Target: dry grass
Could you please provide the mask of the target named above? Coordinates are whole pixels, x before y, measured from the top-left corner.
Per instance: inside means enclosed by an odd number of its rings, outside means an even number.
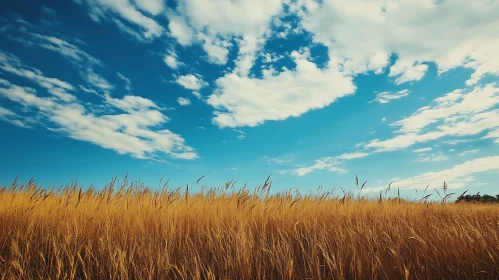
[[[114,182],[103,191],[83,190],[74,184],[60,189],[44,190],[31,181],[25,186],[14,185],[0,189],[0,278],[5,279],[499,279],[499,205],[409,202],[398,199],[365,199],[348,193],[335,197],[328,193],[302,196],[291,192],[269,195],[269,181],[255,191],[235,190],[230,185],[217,189],[203,189],[202,193],[191,194],[185,189],[170,190],[165,186],[157,192],[125,181],[121,186],[115,186]]]

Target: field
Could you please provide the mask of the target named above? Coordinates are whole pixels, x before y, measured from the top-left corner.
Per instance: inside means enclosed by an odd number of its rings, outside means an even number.
[[[303,195],[293,192],[271,193],[269,180],[256,189],[234,189],[233,184],[211,189],[203,187],[201,192],[192,193],[188,187],[171,189],[166,182],[154,190],[132,183],[125,178],[121,183],[113,180],[104,190],[82,189],[76,183],[58,189],[42,188],[32,181],[25,185],[15,184],[0,189],[0,279],[499,279],[499,204],[457,203],[424,199],[410,201],[395,197],[389,198],[385,191],[373,198],[366,198],[360,193],[320,191]]]

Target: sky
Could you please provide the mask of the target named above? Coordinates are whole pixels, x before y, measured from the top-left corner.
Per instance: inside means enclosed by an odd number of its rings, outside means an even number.
[[[335,0],[97,0],[39,1],[18,0],[0,2],[0,185],[10,185],[17,175],[22,183],[33,178],[44,186],[55,186],[76,181],[86,187],[101,188],[115,176],[122,178],[127,173],[130,178],[156,188],[162,177],[174,186],[192,185],[200,176],[206,186],[220,186],[233,179],[236,187],[261,185],[270,174],[274,191],[293,189],[304,193],[317,188],[355,190],[354,177],[366,183],[363,192],[376,194],[391,184],[405,196],[418,197],[427,187],[441,189],[445,180],[450,192],[499,194],[499,1],[489,0]]]

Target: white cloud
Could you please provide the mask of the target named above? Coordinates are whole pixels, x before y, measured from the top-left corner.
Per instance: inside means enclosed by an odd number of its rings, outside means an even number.
[[[478,147],[477,149],[475,149],[464,151],[458,154],[458,156],[464,156],[475,153],[479,151]]]
[[[42,72],[38,69],[30,68],[21,63],[21,61],[16,57],[10,54],[6,53],[0,51],[0,69],[6,72],[23,78],[33,82],[37,85],[44,88],[52,95],[66,102],[70,102],[75,100],[77,98],[69,92],[76,90],[73,86],[67,82],[60,80],[56,78],[52,78],[44,76]]]
[[[10,110],[2,107],[0,107],[0,120],[2,120],[10,123],[19,127],[27,128],[31,128],[31,126],[26,123],[31,121],[31,119],[29,118],[23,118],[18,115]]]
[[[470,91],[462,90],[456,90],[442,97],[435,99],[430,106],[426,106],[419,109],[411,116],[391,124],[395,127],[399,127],[396,131],[397,135],[391,139],[383,140],[376,139],[363,146],[367,149],[373,149],[376,151],[390,151],[402,149],[413,145],[417,143],[422,143],[446,137],[459,137],[475,135],[482,132],[495,129],[499,127],[499,110],[493,109],[499,102],[499,87],[494,84],[489,84],[483,87],[476,87]],[[436,127],[430,130],[426,129],[431,125]],[[458,139],[453,141],[457,144]]]
[[[57,95],[42,97],[36,89],[13,84],[4,79],[0,79],[0,97],[22,105],[15,111],[2,111],[2,116],[13,117],[12,113],[16,114],[22,118],[29,119],[28,114],[34,113],[37,117],[36,122],[45,126],[50,130],[62,133],[72,138],[93,143],[107,149],[111,149],[121,154],[128,154],[140,159],[155,159],[167,155],[173,158],[184,159],[192,159],[197,158],[195,151],[185,144],[185,140],[179,135],[173,133],[163,127],[168,119],[151,100],[138,96],[126,96],[122,99],[113,98],[107,94],[103,95],[104,103],[99,106],[88,103],[83,104],[71,94],[72,98],[66,100]],[[0,69],[25,78],[36,83],[49,92],[56,90],[74,90],[70,84],[53,78],[45,78],[40,70],[28,67],[22,64],[17,57],[0,52]],[[121,110],[125,112],[113,113],[113,108]],[[106,113],[96,109],[106,108]]]
[[[202,45],[203,48],[208,55],[208,62],[216,64],[222,65],[226,64],[228,59],[229,49],[232,45],[229,41],[220,38],[216,36],[208,36],[202,33],[198,33],[196,37],[198,41],[203,42]]]
[[[91,68],[87,68],[86,71],[86,77],[87,82],[95,88],[96,88],[106,93],[112,89],[113,89],[113,86],[103,77],[94,72],[95,71]]]
[[[167,64],[170,68],[175,69],[179,68],[178,67],[178,63],[177,59],[173,56],[169,55],[165,55],[164,60],[165,64]]]
[[[250,77],[242,77],[234,73],[228,74],[216,81],[217,88],[213,94],[208,98],[207,103],[216,109],[213,122],[220,127],[229,127],[254,126],[261,124],[269,120],[282,120],[292,117],[300,116],[310,110],[324,107],[332,103],[339,98],[351,94],[356,90],[351,78],[343,76],[333,69],[321,69],[296,52],[292,53],[296,66],[296,70],[292,71],[285,69],[278,74],[272,69],[264,70],[262,79]]]
[[[263,158],[266,159],[269,164],[277,164],[279,165],[292,163],[294,161],[292,157],[291,156],[275,157],[264,156]]]
[[[278,55],[274,53],[262,53],[262,58],[263,56],[262,62],[265,63],[274,63],[281,59],[285,57],[282,55]]]
[[[281,0],[242,0],[238,1],[224,0],[185,0],[179,2],[177,8],[178,15],[169,15],[170,21],[169,30],[181,45],[189,45],[196,39],[207,53],[211,63],[222,64],[227,63],[228,48],[232,39],[238,39],[239,53],[236,62],[237,73],[246,74],[253,64],[255,59],[255,52],[260,49],[265,41],[265,35],[271,25],[273,17],[277,16],[281,11],[283,6]]]
[[[381,118],[382,122],[386,122],[387,118],[386,117],[382,117],[382,120]]]
[[[437,153],[427,154],[419,154],[417,158],[413,161],[418,162],[436,162],[443,161],[449,159],[448,157],[444,155],[442,151],[438,151]]]
[[[328,46],[331,62],[347,73],[355,74],[370,71],[380,74],[389,64],[391,55],[396,54],[396,63],[390,69],[390,74],[396,84],[420,80],[428,70],[428,66],[422,63],[435,62],[440,73],[462,66],[475,70],[467,84],[474,84],[487,73],[499,75],[499,16],[499,2],[486,0],[423,1],[419,0],[393,1],[373,1],[359,0],[343,1],[325,0],[320,4],[310,1],[299,1],[292,4],[293,8],[302,19],[301,23],[302,27],[313,34],[314,40]]]
[[[55,10],[46,6],[42,6],[41,9],[44,13],[50,16],[55,16],[57,14]]]
[[[169,22],[168,27],[170,31],[171,36],[172,36],[177,39],[178,43],[183,46],[186,46],[192,44],[193,37],[194,33],[191,29],[184,21],[181,17],[176,16],[172,15],[169,15]]]
[[[330,157],[327,157],[315,160],[313,165],[305,167],[301,167],[290,171],[292,174],[300,176],[304,176],[315,170],[327,170],[338,173],[343,174],[348,172],[348,171],[340,166],[341,162],[334,158]]]
[[[282,0],[242,0],[238,1],[224,0],[184,0],[179,3],[178,11],[189,19],[192,25],[199,30],[207,28],[209,33],[213,34],[228,35],[255,34],[263,32],[271,22],[272,17],[278,14],[282,8]]]
[[[105,102],[111,105],[124,111],[129,113],[137,111],[147,111],[151,109],[161,109],[153,102],[149,99],[138,96],[129,95],[125,96],[121,99],[113,98],[109,95],[105,95]]]
[[[234,129],[234,133],[235,132],[239,134],[237,137],[239,140],[243,140],[246,136],[246,133],[244,131],[236,129]]]
[[[390,102],[392,100],[399,99],[408,96],[409,92],[407,89],[405,89],[394,93],[386,92],[381,92],[377,93],[376,98],[369,102],[377,102],[381,104],[385,104]]]
[[[418,64],[414,62],[410,61],[406,61],[399,59],[394,65],[390,67],[390,71],[388,75],[390,77],[395,77],[394,83],[398,85],[408,82],[417,81],[421,80],[425,75],[428,69],[428,66],[424,64]]]
[[[192,94],[198,99],[202,99],[202,95],[197,91],[193,91]]]
[[[117,76],[125,82],[125,86],[124,86],[126,91],[129,92],[131,91],[131,80],[119,72],[117,72]]]
[[[15,116],[16,114],[9,110],[5,108],[1,107],[0,108],[0,117],[11,116]]]
[[[440,143],[445,144],[451,145],[453,146],[457,145],[461,143],[466,143],[474,141],[471,139],[456,139],[454,140],[441,141]]]
[[[177,100],[178,104],[182,106],[187,106],[191,104],[191,101],[190,100],[185,98],[179,97]]]
[[[337,159],[342,160],[348,160],[362,158],[367,156],[370,154],[363,152],[355,152],[351,153],[345,153],[337,157]]]
[[[349,171],[342,166],[344,162],[349,160],[363,158],[369,155],[369,153],[363,152],[354,152],[350,153],[343,153],[342,155],[335,157],[325,157],[315,160],[313,165],[309,166],[302,167],[292,170],[291,169],[291,173],[299,176],[304,176],[316,170],[324,170],[324,169],[341,174],[349,173],[347,172]]]
[[[162,35],[164,31],[163,27],[153,18],[141,12],[145,11],[150,14],[154,15],[160,12],[163,8],[162,4],[160,0],[144,0],[136,1],[135,3],[140,10],[128,0],[79,0],[76,2],[83,4],[88,8],[90,17],[95,21],[100,22],[98,21],[106,20],[117,23],[119,22],[118,27],[123,31],[127,33],[131,30],[140,36],[139,39],[146,40],[150,40],[158,37]]]
[[[78,67],[86,66],[87,67],[98,65],[102,65],[102,62],[86,52],[79,46],[83,43],[75,44],[71,43],[65,40],[54,36],[35,33],[30,31],[26,29],[20,29],[24,36],[20,38],[16,36],[10,35],[14,40],[26,46],[34,46],[46,49],[57,53],[65,58]],[[30,24],[30,29],[34,29],[33,28]]]
[[[134,0],[135,3],[140,9],[153,15],[157,15],[164,10],[164,5],[163,0]]]
[[[204,82],[200,76],[199,75],[187,74],[189,75],[179,76],[176,81],[179,85],[180,85],[187,89],[191,90],[196,91],[209,84],[205,82]]]
[[[173,51],[169,50],[167,54],[164,57],[164,61],[166,65],[175,70],[176,69],[183,64],[182,62],[178,61],[178,57],[176,53]]]
[[[444,180],[447,184],[449,189],[458,189],[473,185],[477,183],[476,179],[472,175],[485,172],[495,171],[495,172],[499,171],[499,156],[478,158],[456,165],[451,168],[437,172],[429,172],[405,179],[395,180],[392,185],[392,189],[399,188],[403,190],[424,189],[427,187],[439,189],[443,184]],[[381,186],[379,187],[369,188],[363,189],[366,191],[378,192],[386,189],[386,186]]]
[[[417,110],[413,115],[393,123],[390,125],[397,128],[393,137],[385,140],[375,139],[355,146],[361,148],[363,156],[383,152],[395,151],[407,148],[418,143],[424,143],[450,137],[459,138],[442,141],[442,143],[455,145],[459,143],[469,142],[469,139],[458,139],[463,137],[475,135],[488,131],[488,134],[482,139],[493,139],[499,143],[499,109],[494,109],[499,103],[499,87],[495,84],[489,84],[482,87],[478,86],[470,90],[456,90],[434,100],[429,106],[425,106]],[[306,174],[316,169],[325,169],[324,159],[335,159],[335,163],[344,160],[350,160],[346,157],[328,157],[319,159],[321,164],[317,164],[297,170],[294,174]],[[440,152],[428,155],[422,155],[415,160],[419,162],[438,161],[448,159],[441,151]],[[413,151],[422,152],[429,149],[426,148]]]
[[[430,147],[426,147],[428,148],[422,148],[413,150],[413,152],[418,153],[424,153],[430,151],[432,151],[432,148]]]

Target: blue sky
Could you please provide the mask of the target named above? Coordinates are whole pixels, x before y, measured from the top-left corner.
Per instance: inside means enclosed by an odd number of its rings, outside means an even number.
[[[0,184],[9,185],[18,174],[23,182],[32,177],[44,185],[58,185],[76,180],[85,186],[103,187],[113,177],[129,173],[129,177],[154,187],[164,175],[175,186],[191,184],[204,175],[203,183],[210,186],[221,185],[232,179],[240,186],[255,187],[272,174],[274,191],[298,188],[302,193],[321,185],[326,189],[337,187],[354,190],[353,178],[358,174],[362,182],[367,180],[366,191],[378,192],[391,182],[406,195],[415,196],[415,189],[440,188],[445,179],[452,190],[498,194],[499,150],[499,1],[482,0],[324,1],[258,0],[249,1],[203,0],[114,0],[32,1],[2,1],[0,8],[0,117],[1,144]]]

